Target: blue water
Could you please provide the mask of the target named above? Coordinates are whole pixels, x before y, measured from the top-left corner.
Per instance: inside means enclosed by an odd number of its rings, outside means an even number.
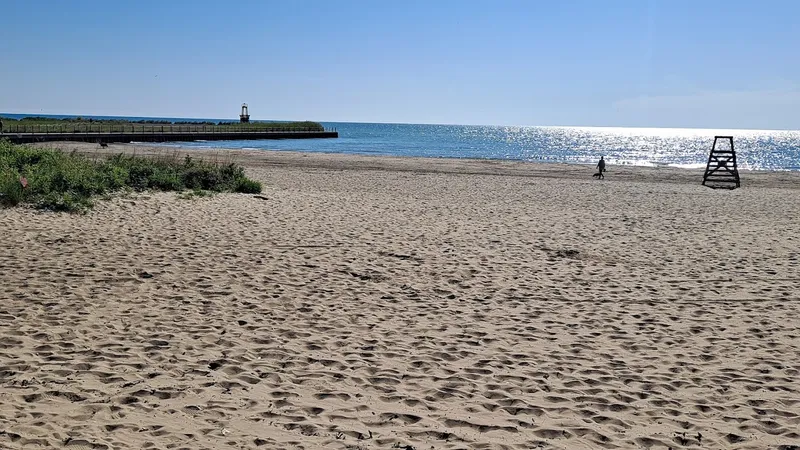
[[[657,166],[662,165],[689,168],[704,167],[715,135],[733,135],[740,168],[758,170],[800,170],[800,131],[672,129],[563,127],[536,127],[348,123],[323,122],[324,127],[337,129],[340,137],[336,139],[183,142],[165,145],[200,148],[236,148],[406,156],[519,160],[539,162],[594,163],[602,154],[610,164]],[[83,116],[101,119],[116,118],[134,120],[151,119],[177,121],[218,121],[219,119],[148,118],[130,117]],[[19,118],[25,115],[0,114],[0,116]]]

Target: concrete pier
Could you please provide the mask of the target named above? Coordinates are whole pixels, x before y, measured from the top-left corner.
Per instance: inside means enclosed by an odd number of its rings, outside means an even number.
[[[338,138],[338,131],[285,131],[252,130],[240,131],[236,130],[214,129],[210,127],[150,127],[144,130],[89,132],[7,132],[0,135],[0,139],[8,139],[13,143],[17,144],[56,141],[71,141],[105,143],[156,142],[191,141],[206,140],[249,140],[284,139]]]

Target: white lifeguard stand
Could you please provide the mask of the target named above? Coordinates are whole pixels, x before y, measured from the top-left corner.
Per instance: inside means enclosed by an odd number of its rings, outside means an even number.
[[[247,103],[243,103],[241,107],[240,122],[241,123],[249,123],[250,117]]]

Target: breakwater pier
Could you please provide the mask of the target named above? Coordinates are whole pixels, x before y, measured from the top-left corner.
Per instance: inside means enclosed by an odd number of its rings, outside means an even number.
[[[184,141],[292,139],[338,138],[338,131],[330,129],[288,127],[284,129],[277,127],[266,128],[257,126],[193,125],[136,125],[103,125],[74,127],[57,125],[13,125],[4,130],[0,137],[9,139],[12,143],[19,144],[55,141],[69,141],[103,143],[164,142]]]

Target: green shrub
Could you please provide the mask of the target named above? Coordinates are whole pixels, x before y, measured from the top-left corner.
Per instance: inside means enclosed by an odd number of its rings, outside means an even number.
[[[35,202],[35,206],[40,209],[45,209],[58,212],[80,212],[90,208],[94,205],[89,198],[72,192],[50,192],[38,198]]]
[[[23,190],[18,177],[15,177],[11,171],[4,171],[0,170],[0,205],[7,206],[15,206],[21,202],[23,198]]]
[[[76,153],[68,154],[55,150],[43,149],[11,144],[6,140],[0,142],[0,204],[6,207],[28,202],[39,208],[61,211],[81,211],[92,206],[91,198],[124,189],[145,190],[180,191],[187,189],[196,191],[261,193],[261,183],[246,178],[243,168],[234,164],[220,165],[187,157],[181,160],[176,157],[150,158],[125,155],[116,155],[100,161],[93,161]],[[23,190],[19,177],[24,175],[28,181],[28,188]]]
[[[222,181],[217,169],[216,171],[215,168],[206,166],[191,166],[184,171],[182,177],[183,185],[189,189],[195,189],[218,190]]]
[[[234,189],[234,192],[243,193],[253,194],[257,194],[262,192],[262,185],[260,182],[243,177],[237,179],[237,183]]]
[[[105,165],[104,169],[105,184],[112,190],[118,190],[128,186],[128,182],[130,175],[129,171],[125,168],[119,166]]]
[[[149,188],[164,191],[173,191],[182,190],[184,187],[177,172],[166,170],[160,170],[154,172],[149,181]]]

